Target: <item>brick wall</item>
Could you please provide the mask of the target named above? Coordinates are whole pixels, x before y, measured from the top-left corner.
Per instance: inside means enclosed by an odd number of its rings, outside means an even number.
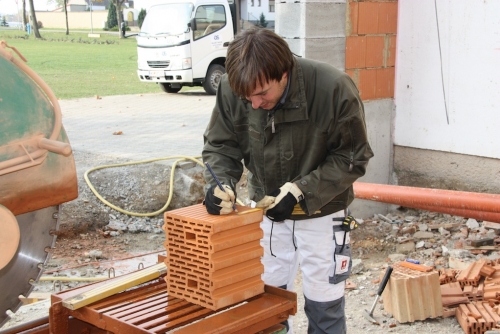
[[[398,0],[389,1],[359,0],[349,0],[346,36],[346,57],[345,64],[346,72],[354,81],[360,91],[361,99],[368,100],[390,98],[394,97],[395,60],[396,48],[397,16]]]

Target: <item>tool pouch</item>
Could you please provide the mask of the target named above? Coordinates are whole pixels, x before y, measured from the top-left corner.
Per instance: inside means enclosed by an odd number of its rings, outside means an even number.
[[[329,282],[333,284],[337,284],[348,279],[351,273],[352,263],[350,240],[350,227],[357,228],[357,223],[355,227],[354,226],[355,219],[351,215],[346,215],[346,217],[341,218],[342,224],[333,226],[333,239],[335,248],[334,250],[332,267],[330,270]]]

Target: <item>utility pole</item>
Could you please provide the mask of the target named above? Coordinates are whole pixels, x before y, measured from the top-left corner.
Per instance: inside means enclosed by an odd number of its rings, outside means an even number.
[[[92,13],[92,0],[89,0],[90,6],[90,10],[91,26],[91,34],[93,34],[93,28]]]

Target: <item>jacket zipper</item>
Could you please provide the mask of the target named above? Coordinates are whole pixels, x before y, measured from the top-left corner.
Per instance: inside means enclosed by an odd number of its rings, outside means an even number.
[[[354,143],[352,134],[350,125],[350,121],[348,122],[348,126],[350,137],[351,143],[350,160],[349,170],[347,171],[351,172],[353,170],[354,154]]]

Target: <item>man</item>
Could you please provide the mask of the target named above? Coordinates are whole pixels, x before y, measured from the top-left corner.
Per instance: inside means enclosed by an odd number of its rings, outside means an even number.
[[[121,28],[122,36],[125,37],[126,25],[124,21],[122,21],[121,24]]]
[[[266,212],[261,226],[264,232],[263,245],[265,254],[262,260],[265,270],[263,279],[266,284],[292,289],[299,263],[302,272],[306,314],[309,322],[308,333],[345,333],[344,293],[345,281],[350,272],[349,232],[342,229],[348,206],[354,198],[352,183],[365,173],[368,161],[373,155],[367,139],[363,105],[353,82],[346,74],[325,63],[294,57],[285,41],[269,29],[251,29],[239,34],[229,45],[226,62],[226,72],[218,87],[215,106],[204,136],[203,160],[209,163],[226,190],[220,191],[209,172],[204,173],[209,186],[205,199],[206,210],[212,214],[227,214],[232,212],[235,198],[235,184],[239,181],[245,166],[248,170],[248,189],[250,198]]]

